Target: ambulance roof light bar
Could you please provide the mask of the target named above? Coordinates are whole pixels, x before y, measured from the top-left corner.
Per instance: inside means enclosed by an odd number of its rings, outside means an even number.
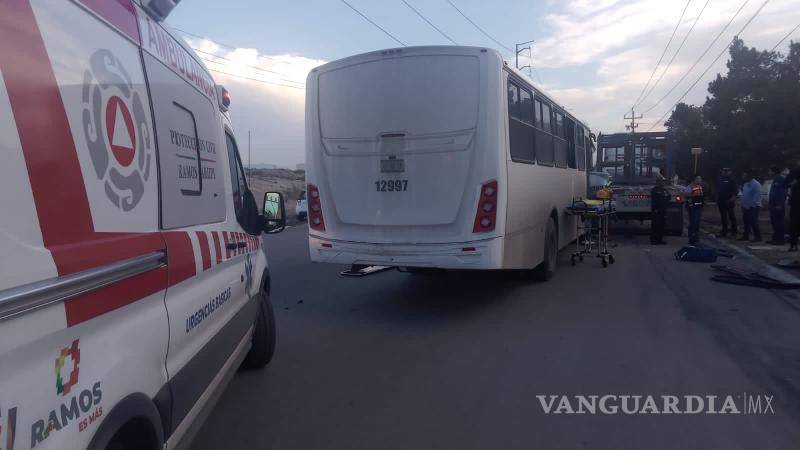
[[[180,0],[142,0],[142,5],[145,9],[152,17],[156,21],[160,22],[164,21],[174,8],[176,7]]]

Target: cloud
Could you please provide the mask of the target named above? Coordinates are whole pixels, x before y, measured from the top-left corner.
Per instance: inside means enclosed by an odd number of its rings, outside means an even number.
[[[573,113],[592,124],[595,129],[607,132],[624,130],[623,114],[628,111],[648,81],[686,3],[678,0],[643,0],[635,1],[613,0],[573,0],[565,2],[550,2],[551,12],[542,19],[548,36],[535,44],[533,59],[535,67],[552,75],[544,80],[553,96],[565,104]],[[743,0],[711,0],[682,49],[642,107],[649,108],[671,88],[692,65],[741,5]],[[795,0],[772,0],[741,36],[747,45],[769,50],[789,30],[800,21],[800,11]],[[675,103],[762,4],[763,0],[750,0],[734,22],[686,79],[642,121],[653,123]],[[654,75],[656,81],[704,6],[705,0],[692,0],[659,69]],[[704,101],[708,82],[719,72],[725,72],[726,54],[712,68],[683,101],[697,104]],[[577,68],[586,68],[586,74],[578,79],[572,76],[558,76],[559,73],[575,73]],[[650,124],[641,126],[640,131],[648,129]]]
[[[230,112],[239,149],[245,164],[247,160],[248,131],[252,142],[252,162],[293,166],[304,161],[304,130],[305,82],[308,72],[313,68],[325,63],[325,61],[292,54],[263,54],[253,48],[235,48],[225,47],[206,39],[186,37],[185,41],[193,48],[212,74],[217,84],[224,85],[231,94],[232,101]]]

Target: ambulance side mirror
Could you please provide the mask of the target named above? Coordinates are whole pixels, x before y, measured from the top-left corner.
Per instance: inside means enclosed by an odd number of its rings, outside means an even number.
[[[273,234],[278,233],[284,230],[286,226],[286,216],[283,195],[279,192],[267,192],[264,196],[263,208],[264,226],[263,232]]]

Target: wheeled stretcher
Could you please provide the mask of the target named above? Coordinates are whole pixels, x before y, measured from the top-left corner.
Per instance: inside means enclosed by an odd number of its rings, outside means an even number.
[[[616,213],[613,201],[609,199],[602,199],[594,200],[577,198],[572,203],[567,209],[567,213],[578,217],[576,224],[577,231],[576,250],[571,256],[572,265],[582,262],[585,255],[595,254],[596,257],[601,259],[601,263],[604,268],[615,262],[614,256],[609,250],[608,242],[609,238],[609,219]]]

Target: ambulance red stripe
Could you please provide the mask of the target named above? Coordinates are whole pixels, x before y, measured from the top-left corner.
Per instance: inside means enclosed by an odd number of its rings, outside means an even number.
[[[172,286],[196,275],[196,269],[193,249],[190,237],[187,232],[164,232],[163,236],[166,241],[168,249],[168,255],[169,274],[168,285]]]
[[[230,259],[231,255],[231,251],[228,245],[231,242],[229,238],[228,232],[224,231],[222,233],[225,246],[225,255],[226,253],[225,260],[226,260]]]
[[[211,266],[211,260],[210,249],[207,238],[206,233],[202,231],[197,231],[196,233],[199,243],[201,254],[203,271],[208,270]]]
[[[217,231],[213,231],[212,234],[213,239],[216,252],[216,263],[218,264],[222,262],[222,255],[220,243],[219,232]]]

